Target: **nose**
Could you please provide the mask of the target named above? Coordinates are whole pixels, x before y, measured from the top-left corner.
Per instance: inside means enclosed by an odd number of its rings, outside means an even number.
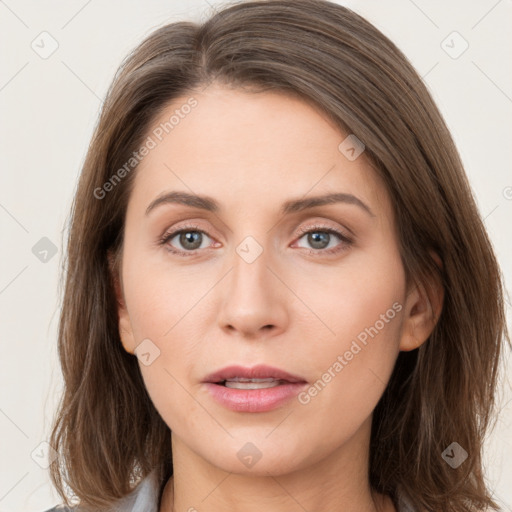
[[[289,314],[285,306],[286,300],[291,298],[286,296],[286,288],[283,283],[276,275],[276,269],[268,267],[270,262],[265,250],[254,261],[248,262],[235,251],[232,260],[232,269],[223,280],[223,285],[218,289],[221,295],[218,322],[219,327],[228,334],[236,334],[242,337],[255,339],[277,335],[287,329]]]

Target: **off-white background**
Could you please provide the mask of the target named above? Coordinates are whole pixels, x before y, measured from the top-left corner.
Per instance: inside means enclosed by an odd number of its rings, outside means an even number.
[[[2,52],[0,71],[1,146],[0,217],[1,252],[0,287],[1,336],[0,377],[0,511],[41,512],[60,501],[49,483],[48,472],[34,461],[44,461],[50,425],[62,384],[56,349],[59,297],[58,283],[67,216],[79,172],[106,89],[123,57],[145,36],[164,23],[184,19],[202,20],[221,4],[202,0],[103,1],[96,0],[46,1],[0,0],[0,37]],[[511,125],[512,101],[512,0],[435,0],[353,1],[343,2],[370,20],[402,49],[425,80],[442,111],[458,145],[483,216],[500,260],[508,290],[512,282],[510,225],[512,220]],[[499,398],[504,409],[487,445],[486,459],[488,480],[504,510],[512,510],[512,421],[510,388],[503,383]],[[45,236],[55,245],[58,253],[42,262],[31,250]],[[57,50],[45,60],[32,49],[31,44],[52,48],[49,36],[38,36],[46,30],[58,44]],[[459,58],[452,58],[466,43],[452,31],[457,31],[470,46]],[[512,367],[507,351],[509,372]]]

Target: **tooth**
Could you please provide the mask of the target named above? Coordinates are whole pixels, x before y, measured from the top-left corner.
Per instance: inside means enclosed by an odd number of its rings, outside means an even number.
[[[229,388],[240,389],[262,389],[274,387],[280,385],[280,381],[272,379],[271,381],[259,382],[250,382],[226,381],[225,386]]]
[[[227,379],[227,381],[234,382],[272,382],[276,380],[275,378],[251,378],[233,377],[235,378]]]

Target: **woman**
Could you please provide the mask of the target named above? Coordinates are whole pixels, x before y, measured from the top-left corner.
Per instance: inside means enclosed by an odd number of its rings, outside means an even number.
[[[471,511],[498,508],[484,482],[481,445],[492,414],[502,342],[507,339],[499,269],[449,131],[421,79],[395,45],[370,24],[347,8],[321,0],[273,0],[240,3],[226,8],[201,25],[174,22],[155,31],[124,62],[108,94],[81,175],[73,209],[58,347],[66,386],[50,440],[62,461],[51,466],[51,478],[68,507],[66,485],[80,501],[80,510],[171,511],[331,510],[356,511]]]

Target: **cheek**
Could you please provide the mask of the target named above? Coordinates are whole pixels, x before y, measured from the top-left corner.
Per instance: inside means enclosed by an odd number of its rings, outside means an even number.
[[[310,379],[313,383],[299,399],[309,413],[322,415],[327,412],[334,421],[325,424],[334,430],[339,427],[339,422],[346,424],[348,429],[354,428],[372,412],[384,390],[391,374],[398,355],[404,305],[405,276],[399,255],[391,251],[386,255],[382,251],[355,259],[344,270],[325,278],[320,273],[316,276],[309,274],[309,278],[322,285],[317,291],[309,296],[311,308],[319,313],[324,325],[316,321],[316,343],[311,343],[315,336],[311,328],[311,318],[303,326],[304,332],[308,332],[309,344],[305,342],[301,352],[310,363]]]
[[[352,436],[372,413],[384,392],[394,367],[398,353],[401,318],[401,312],[396,310],[400,305],[395,302],[395,310],[389,302],[382,308],[376,308],[370,311],[364,309],[345,322],[340,320],[339,335],[322,346],[321,350],[312,350],[304,355],[310,361],[311,373],[310,385],[298,398],[299,406],[295,420],[299,423],[311,424],[311,418],[317,418],[308,431],[310,436],[321,443],[317,446],[318,452],[332,450],[332,444],[341,443]],[[379,318],[382,310],[385,320]]]
[[[186,418],[202,417],[202,410],[196,401],[191,399],[190,390],[190,380],[198,363],[199,340],[203,339],[203,327],[208,324],[205,295],[211,286],[205,274],[191,275],[191,270],[182,269],[145,263],[150,259],[134,258],[125,267],[125,291],[131,324],[136,342],[149,356],[139,358],[139,365],[146,389],[155,407],[171,429],[180,430],[178,424],[186,411]],[[198,318],[203,320],[198,324]]]
[[[302,324],[300,329],[309,334],[306,339],[318,339],[325,352],[338,354],[350,349],[352,341],[358,339],[362,344],[373,339],[380,341],[373,344],[373,352],[394,351],[394,345],[398,346],[398,337],[405,293],[405,276],[399,254],[391,248],[387,252],[375,246],[375,250],[360,251],[350,255],[338,266],[326,270],[320,266],[298,273],[295,279],[295,288],[299,297],[303,297],[309,311],[301,317],[297,317]],[[317,349],[319,344],[314,343],[312,348]]]
[[[173,266],[157,257],[152,259],[143,254],[139,257],[133,257],[124,269],[126,277],[125,292],[127,299],[127,303],[133,330],[137,339],[149,338],[164,349],[168,341],[173,339],[173,334],[191,328],[191,319],[197,318],[209,286],[209,280],[205,273],[191,268]]]

